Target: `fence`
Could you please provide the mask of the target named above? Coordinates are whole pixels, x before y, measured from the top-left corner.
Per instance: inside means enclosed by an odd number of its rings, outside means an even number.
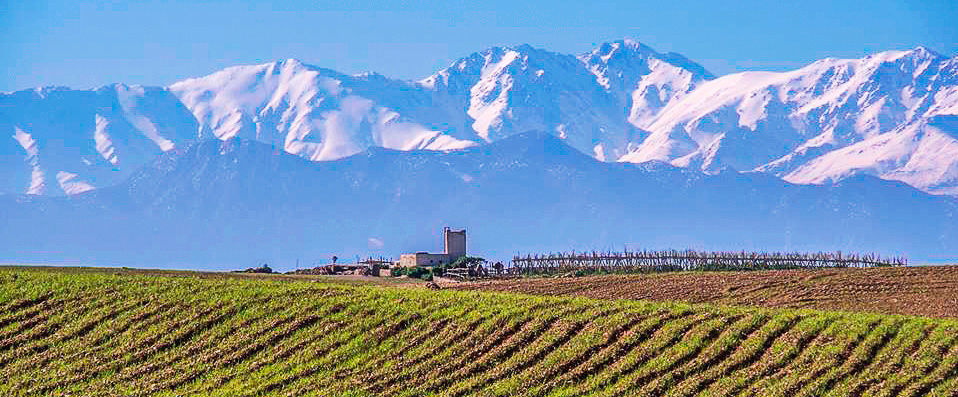
[[[578,271],[591,272],[637,273],[683,271],[758,270],[837,268],[856,267],[860,268],[875,267],[902,266],[907,265],[907,260],[901,257],[883,258],[873,254],[811,253],[712,252],[686,251],[670,250],[668,251],[649,251],[610,253],[555,253],[540,255],[515,256],[507,273],[515,275],[555,274]]]

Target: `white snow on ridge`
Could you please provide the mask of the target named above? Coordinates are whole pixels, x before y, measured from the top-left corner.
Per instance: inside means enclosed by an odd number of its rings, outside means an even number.
[[[56,175],[57,181],[61,189],[68,195],[74,195],[95,189],[93,185],[79,179],[77,174],[64,171],[59,171]]]
[[[887,179],[898,180],[934,194],[958,194],[958,139],[936,126],[919,124],[906,126],[895,131],[882,134],[828,153],[808,162],[784,177],[789,182],[804,184],[816,184],[839,181],[846,177],[862,173],[878,176]]]
[[[115,166],[119,163],[115,148],[112,141],[107,132],[107,128],[109,124],[109,120],[99,114],[95,114],[95,126],[94,137],[95,147],[98,153],[106,160]]]
[[[37,195],[44,194],[45,190],[45,174],[39,163],[39,151],[36,142],[31,135],[25,132],[18,127],[15,127],[15,133],[13,137],[23,149],[26,153],[25,160],[31,167],[31,172],[30,183],[26,191],[27,194],[32,194]]]
[[[174,148],[175,144],[169,139],[163,136],[150,119],[139,111],[137,101],[145,96],[145,91],[143,87],[135,86],[116,85],[116,94],[119,102],[123,110],[123,115],[129,123],[133,125],[136,129],[151,140],[163,151],[168,151]]]
[[[634,40],[626,39],[604,44],[592,51],[577,57],[595,77],[595,81],[616,97],[620,105],[628,108],[627,120],[634,126],[644,129],[667,104],[689,93],[699,84],[713,78],[704,68],[674,54],[662,54]]]
[[[699,66],[676,55],[661,54],[630,39],[604,44],[592,52],[576,56],[555,53],[525,45],[510,47],[495,47],[455,61],[450,66],[419,82],[421,86],[451,100],[453,107],[466,105],[470,128],[484,142],[494,141],[518,133],[529,131],[548,131],[583,152],[608,161],[617,159],[639,145],[647,134],[640,128],[666,104],[687,93],[697,84],[712,77]]]
[[[627,162],[668,161],[677,166],[694,167],[710,172],[729,167],[742,171],[755,170],[772,173],[795,183],[823,183],[862,173],[903,181],[932,193],[951,194],[958,189],[958,181],[953,173],[958,153],[953,152],[958,123],[928,123],[934,116],[955,114],[958,107],[958,63],[920,47],[909,51],[890,51],[859,59],[825,59],[791,72],[747,72],[728,75],[702,84],[688,94],[669,104],[646,128],[652,133],[637,149],[618,160]]]
[[[114,84],[91,90],[73,90],[61,87],[24,90],[1,95],[0,130],[19,131],[15,146],[0,143],[0,152],[7,155],[31,148],[24,164],[0,172],[15,174],[27,173],[7,180],[17,181],[29,178],[32,182],[26,187],[9,184],[0,186],[0,193],[66,194],[56,177],[58,170],[78,175],[70,181],[82,181],[91,186],[109,186],[122,181],[133,171],[164,151],[172,149],[177,143],[196,138],[196,121],[178,99],[163,88]]]
[[[399,113],[379,103],[378,98],[369,98],[356,92],[370,80],[378,77],[372,73],[348,76],[329,70],[307,66],[295,59],[259,65],[232,67],[205,77],[186,80],[169,86],[200,122],[201,133],[208,131],[222,140],[238,136],[273,144],[281,144],[285,151],[317,161],[337,159],[354,154],[372,146],[406,150],[417,149],[451,150],[473,145],[473,142],[461,140],[402,117]],[[401,101],[405,99],[389,97],[386,102]]]
[[[640,144],[645,132],[634,127],[711,75],[684,58],[660,54],[634,41],[625,40],[609,44],[594,52],[577,57],[536,49],[530,46],[496,47],[465,57],[426,79],[413,83],[391,80],[372,73],[350,76],[290,60],[259,65],[231,67],[210,75],[178,82],[168,87],[199,120],[200,136],[208,133],[223,139],[238,136],[283,146],[286,151],[317,161],[341,158],[373,146],[405,150],[417,149],[454,150],[532,130],[559,131],[568,144],[589,153],[600,144],[604,159],[615,160]],[[615,86],[598,84],[606,75]],[[694,66],[694,72],[681,68],[680,63]]]

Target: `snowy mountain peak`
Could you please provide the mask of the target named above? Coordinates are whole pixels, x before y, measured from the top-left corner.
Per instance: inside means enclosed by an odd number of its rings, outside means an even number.
[[[560,54],[526,45],[510,47],[493,47],[464,57],[420,82],[421,86],[435,93],[440,101],[465,108],[464,126],[484,141],[494,141],[514,134],[532,130],[549,131],[581,150],[589,152],[604,140],[624,141],[623,133],[631,130],[622,118],[622,114],[613,105],[613,99],[602,87],[598,86],[583,65],[572,55]],[[621,131],[619,136],[603,136],[602,131]]]
[[[301,61],[297,59],[293,58],[288,58],[284,60],[280,62],[284,65],[288,65],[292,67],[301,67],[306,65]]]
[[[579,55],[580,59],[588,65],[603,64],[617,64],[623,67],[630,65],[640,65],[655,61],[667,63],[672,66],[689,71],[698,79],[707,80],[714,79],[713,75],[702,66],[677,53],[672,52],[660,53],[648,46],[636,40],[627,38],[604,43],[589,52]]]
[[[703,82],[712,79],[713,75],[697,64],[678,54],[672,53],[662,54],[639,42],[628,38],[603,44],[592,51],[577,57],[595,77],[596,82],[610,92],[615,98],[619,105],[629,109],[627,121],[635,127],[645,130],[666,105],[686,95]]]
[[[919,45],[912,49],[913,52],[933,57],[938,58],[948,58],[940,53],[928,47],[921,45]]]
[[[576,148],[601,160],[613,161],[639,145],[644,137],[642,127],[668,103],[688,93],[699,83],[711,77],[704,69],[681,56],[661,54],[636,41],[624,39],[601,45],[589,53],[578,56],[557,53],[525,45],[490,48],[456,60],[450,66],[419,82],[420,86],[434,92],[446,101],[459,104],[467,103],[467,127],[485,141],[489,142],[527,131],[547,131]],[[683,66],[696,66],[686,70]]]
[[[864,60],[880,60],[884,61],[905,60],[944,60],[946,57],[927,47],[920,45],[912,49],[906,50],[896,50],[886,51],[870,55],[865,57]]]
[[[397,98],[402,92],[389,92],[396,86],[415,88],[405,83],[370,74],[349,76],[330,70],[307,65],[294,59],[266,64],[228,68],[205,77],[185,80],[169,87],[192,112],[201,125],[201,136],[207,131],[221,139],[240,137],[273,144],[288,152],[314,160],[336,159],[356,153],[372,145],[401,149],[427,149],[445,150],[466,147],[474,143],[455,138],[416,122],[407,121],[392,106],[400,106],[406,98]]]
[[[633,39],[626,38],[608,42],[604,42],[594,49],[582,55],[591,57],[596,56],[600,58],[604,62],[608,62],[613,58],[625,58],[639,56],[649,57],[647,56],[659,55],[656,51],[640,42]]]

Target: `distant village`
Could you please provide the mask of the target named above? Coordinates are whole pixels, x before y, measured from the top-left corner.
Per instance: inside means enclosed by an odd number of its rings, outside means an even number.
[[[431,281],[436,277],[443,277],[451,279],[464,279],[476,277],[485,277],[503,273],[504,267],[501,262],[489,263],[482,258],[467,256],[467,235],[465,229],[457,230],[445,227],[442,232],[444,249],[442,253],[417,252],[401,254],[398,260],[392,260],[385,258],[369,258],[352,263],[339,263],[337,257],[333,257],[332,263],[307,269],[298,269],[286,274],[317,275],[350,275],[384,277],[409,277]],[[239,272],[254,273],[270,273],[274,272],[267,264],[257,268],[250,268]]]
[[[575,277],[592,274],[620,274],[689,271],[726,271],[882,267],[907,266],[907,257],[882,257],[878,255],[835,252],[755,252],[739,251],[649,250],[617,252],[577,252],[516,255],[506,268],[501,262],[490,263],[483,258],[468,256],[466,229],[454,230],[446,226],[442,232],[444,249],[442,253],[420,252],[401,254],[398,260],[383,258],[369,258],[352,263],[339,263],[335,256],[332,263],[307,269],[298,269],[286,274],[343,276],[402,277],[432,281],[437,278],[452,281],[491,277],[553,276],[560,277]],[[258,268],[250,268],[238,272],[251,273],[275,273],[266,264]]]

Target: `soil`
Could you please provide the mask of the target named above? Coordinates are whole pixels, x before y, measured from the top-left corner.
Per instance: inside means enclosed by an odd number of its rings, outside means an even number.
[[[485,290],[548,295],[569,295],[608,299],[635,299],[683,301],[697,303],[708,302],[717,304],[819,309],[913,315],[944,318],[958,318],[958,266],[932,266],[859,269],[793,270],[736,272],[709,272],[630,275],[611,275],[570,278],[534,278],[472,282],[443,285],[444,289]]]

